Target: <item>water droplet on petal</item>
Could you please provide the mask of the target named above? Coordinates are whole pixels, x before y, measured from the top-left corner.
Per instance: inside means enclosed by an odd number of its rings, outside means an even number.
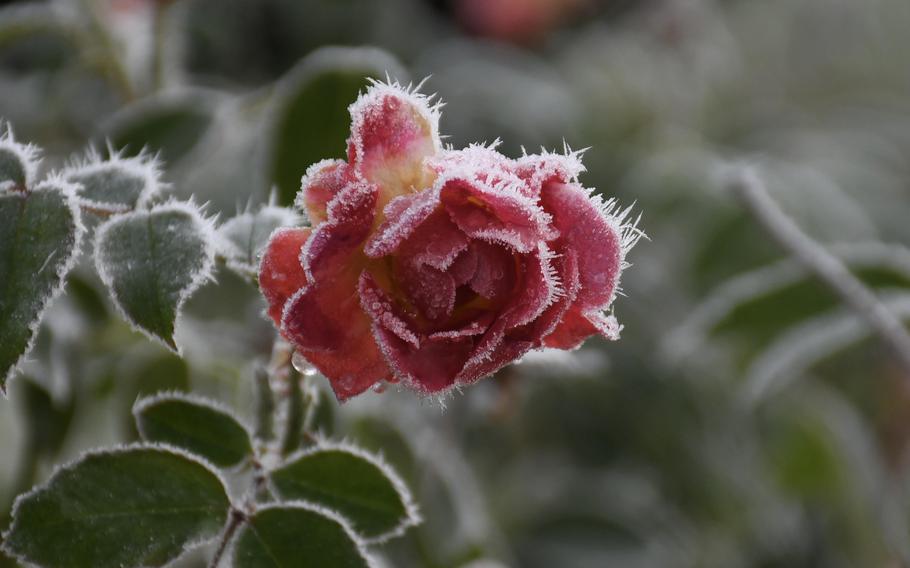
[[[316,368],[311,365],[300,353],[295,351],[292,357],[292,364],[295,369],[304,376],[314,376],[318,372]]]
[[[372,391],[376,393],[381,393],[385,392],[387,388],[387,384],[384,382],[376,382],[371,388]]]

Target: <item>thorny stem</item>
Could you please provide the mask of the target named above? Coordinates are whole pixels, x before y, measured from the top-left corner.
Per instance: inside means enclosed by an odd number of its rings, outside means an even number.
[[[227,549],[227,547],[236,532],[248,516],[241,510],[232,508],[230,512],[230,516],[227,524],[219,540],[218,546],[208,568],[218,568],[222,558]]]
[[[764,183],[757,173],[750,168],[742,167],[728,180],[729,187],[740,199],[751,213],[779,245],[791,254],[834,292],[860,318],[866,321],[869,326],[892,351],[910,379],[910,336],[901,321],[884,306],[873,293],[836,258],[801,230],[780,208],[769,195]]]

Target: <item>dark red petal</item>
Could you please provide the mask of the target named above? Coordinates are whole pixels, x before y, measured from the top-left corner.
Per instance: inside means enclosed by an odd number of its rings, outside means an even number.
[[[370,316],[374,323],[393,333],[402,340],[416,347],[420,346],[420,340],[417,332],[413,329],[408,319],[379,285],[371,274],[365,271],[360,277],[359,292],[361,305],[366,313]]]
[[[300,250],[311,234],[311,228],[282,228],[275,231],[271,236],[260,265],[259,281],[262,292],[269,306],[268,313],[276,325],[280,325],[283,308],[288,299],[308,283],[300,259]]]
[[[362,348],[353,355],[349,353],[337,352],[326,352],[299,350],[302,356],[328,378],[331,386],[338,400],[342,402],[367,390],[378,382],[391,379],[391,371],[371,335],[368,342],[364,340]]]
[[[341,160],[324,160],[309,167],[301,181],[301,190],[298,194],[296,202],[297,207],[306,212],[311,224],[315,225],[326,220],[328,204],[351,180],[347,163]]]
[[[472,349],[473,341],[471,337],[423,341],[418,348],[402,340],[395,334],[381,326],[375,325],[374,329],[379,343],[389,365],[398,378],[423,394],[432,394],[444,391],[454,385],[456,377],[463,367]]]
[[[444,271],[449,268],[462,251],[468,248],[469,241],[465,234],[451,221],[447,213],[439,208],[424,220],[399,248],[396,255],[415,265],[427,265],[439,270]]]
[[[359,182],[355,182],[347,185],[330,203],[328,209],[328,221],[317,226],[301,252],[301,262],[311,279],[317,281],[321,281],[348,267],[352,254],[362,260],[361,247],[368,235],[373,221],[378,192],[376,186]],[[356,278],[360,275],[357,268],[351,283],[351,290],[356,290]]]
[[[613,299],[622,261],[621,239],[618,229],[609,217],[602,212],[581,187],[559,183],[550,183],[543,188],[542,199],[545,209],[553,215],[554,224],[560,235],[561,247],[573,250],[578,256],[578,267],[580,287],[576,302],[580,313],[605,309]]]
[[[549,228],[550,217],[532,201],[519,193],[504,188],[488,186],[479,181],[456,178],[445,183],[442,188],[440,198],[456,225],[467,235],[472,238],[507,244],[519,252],[530,252],[539,241],[551,239],[553,235]]]
[[[476,259],[474,272],[468,284],[478,294],[488,299],[498,299],[504,297],[512,291],[516,282],[516,266],[513,254],[508,251],[501,246],[481,241],[473,241],[471,245],[470,253]]]
[[[386,218],[366,244],[365,253],[372,258],[377,258],[390,254],[400,246],[439,206],[438,191],[428,190],[398,197],[389,203],[384,210]]]
[[[453,313],[456,295],[456,287],[451,276],[441,271],[426,265],[414,265],[407,262],[398,262],[395,267],[395,279],[413,305],[428,319],[432,321],[440,321]]]

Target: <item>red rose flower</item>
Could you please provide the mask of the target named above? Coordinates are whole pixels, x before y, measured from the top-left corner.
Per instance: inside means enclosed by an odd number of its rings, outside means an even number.
[[[489,147],[474,145],[462,150],[443,149],[438,134],[438,107],[429,106],[427,97],[394,85],[376,83],[350,107],[352,124],[346,160],[326,160],[308,168],[297,203],[308,214],[312,227],[280,229],[273,235],[260,265],[260,285],[269,305],[268,313],[294,348],[329,379],[339,399],[347,399],[384,380],[402,382],[425,394],[440,393],[489,375],[533,349],[545,347],[572,349],[594,333],[616,340],[621,327],[608,311],[614,298],[626,254],[641,233],[624,221],[628,210],[617,215],[613,201],[604,202],[576,182],[583,169],[578,153],[528,155],[513,161]]]

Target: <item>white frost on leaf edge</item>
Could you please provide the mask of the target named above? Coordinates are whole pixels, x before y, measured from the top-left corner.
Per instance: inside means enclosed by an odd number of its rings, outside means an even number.
[[[39,147],[33,144],[27,143],[21,143],[16,141],[12,126],[4,120],[0,119],[0,150],[4,150],[8,151],[18,158],[22,165],[25,177],[25,189],[27,190],[31,188],[34,182],[41,159],[41,151]],[[1,182],[0,189],[5,189],[11,182]]]
[[[404,534],[407,529],[419,525],[423,520],[419,508],[413,497],[412,493],[396,470],[389,464],[381,454],[374,454],[347,441],[330,441],[319,437],[315,446],[301,449],[288,456],[280,466],[271,469],[269,473],[289,467],[294,463],[305,458],[322,453],[335,452],[346,453],[368,462],[379,470],[389,481],[398,494],[405,509],[405,517],[392,529],[374,537],[357,536],[366,544],[379,544]],[[274,485],[269,474],[269,482],[274,492],[279,496],[280,493]]]
[[[44,304],[38,312],[34,320],[28,324],[30,336],[25,348],[0,382],[0,394],[6,396],[7,386],[31,351],[37,338],[39,328],[47,310],[55,299],[63,292],[66,282],[66,277],[75,265],[80,254],[83,239],[86,229],[81,216],[81,210],[75,196],[75,186],[66,182],[60,177],[53,175],[41,182],[28,193],[34,193],[42,191],[57,191],[61,193],[71,212],[74,225],[73,246],[66,260],[60,264],[56,273],[58,281],[44,300]],[[6,191],[0,188],[0,194]]]
[[[191,201],[180,201],[172,199],[164,203],[156,205],[147,210],[124,213],[113,216],[97,228],[93,247],[96,269],[122,319],[127,322],[132,329],[139,332],[170,350],[182,356],[182,351],[179,345],[170,346],[164,339],[148,331],[133,321],[123,308],[113,286],[113,279],[99,253],[102,241],[108,232],[115,224],[126,222],[138,217],[149,216],[163,212],[180,212],[188,214],[198,229],[205,246],[203,263],[193,274],[189,284],[179,294],[175,309],[176,314],[172,341],[176,336],[178,323],[182,306],[193,293],[207,281],[212,280],[218,237],[214,219],[206,217],[200,206]]]
[[[151,201],[165,191],[170,189],[170,185],[161,181],[162,167],[158,157],[142,152],[136,157],[124,157],[122,151],[116,151],[109,145],[108,152],[110,157],[106,159],[102,158],[99,152],[94,148],[90,148],[83,157],[72,159],[59,174],[66,179],[70,179],[73,175],[92,175],[101,172],[118,170],[131,177],[140,179],[143,183],[143,187],[137,199],[135,208],[147,207]],[[121,203],[103,202],[84,197],[77,191],[77,197],[81,205],[88,208],[114,213],[120,213],[130,211],[134,207]]]
[[[257,506],[256,510],[236,533],[230,544],[231,552],[230,565],[235,566],[236,543],[250,524],[250,520],[254,519],[260,513],[275,509],[299,509],[318,515],[338,524],[350,539],[359,553],[366,562],[369,568],[379,568],[376,558],[368,551],[367,547],[370,543],[359,536],[353,529],[349,521],[335,511],[320,505],[304,500],[290,500],[286,501],[268,503]]]
[[[240,425],[247,435],[252,451],[254,438],[252,430],[245,420],[232,408],[220,401],[193,393],[173,390],[164,390],[154,394],[137,398],[132,407],[131,412],[140,434],[145,440],[146,436],[139,420],[139,415],[150,407],[167,402],[184,402],[202,407],[226,415]]]
[[[262,253],[266,248],[277,230],[285,228],[296,228],[303,222],[302,217],[289,208],[277,206],[270,198],[270,202],[253,211],[247,210],[229,219],[217,229],[216,250],[224,257],[228,267],[242,274],[254,274],[258,275]],[[278,220],[278,225],[272,229],[259,251],[255,253],[258,257],[253,259],[254,263],[247,263],[243,260],[247,256],[245,251],[240,250],[235,243],[224,234],[234,225],[249,220],[253,222],[261,215],[270,216]]]
[[[22,564],[29,566],[38,566],[22,556],[8,549],[6,543],[16,521],[17,513],[22,502],[46,489],[61,473],[73,470],[86,460],[92,457],[106,455],[125,454],[133,451],[154,450],[175,455],[200,465],[215,477],[221,485],[228,503],[226,518],[230,516],[230,511],[236,507],[232,500],[227,481],[216,466],[203,457],[169,444],[159,443],[138,442],[82,451],[80,455],[63,465],[56,466],[44,482],[36,485],[29,490],[17,496],[12,506],[10,516],[12,520],[9,527],[0,535],[0,550]],[[192,550],[215,539],[221,533],[216,533],[211,536],[188,541],[184,545],[181,553],[169,560],[167,564],[171,564]]]

